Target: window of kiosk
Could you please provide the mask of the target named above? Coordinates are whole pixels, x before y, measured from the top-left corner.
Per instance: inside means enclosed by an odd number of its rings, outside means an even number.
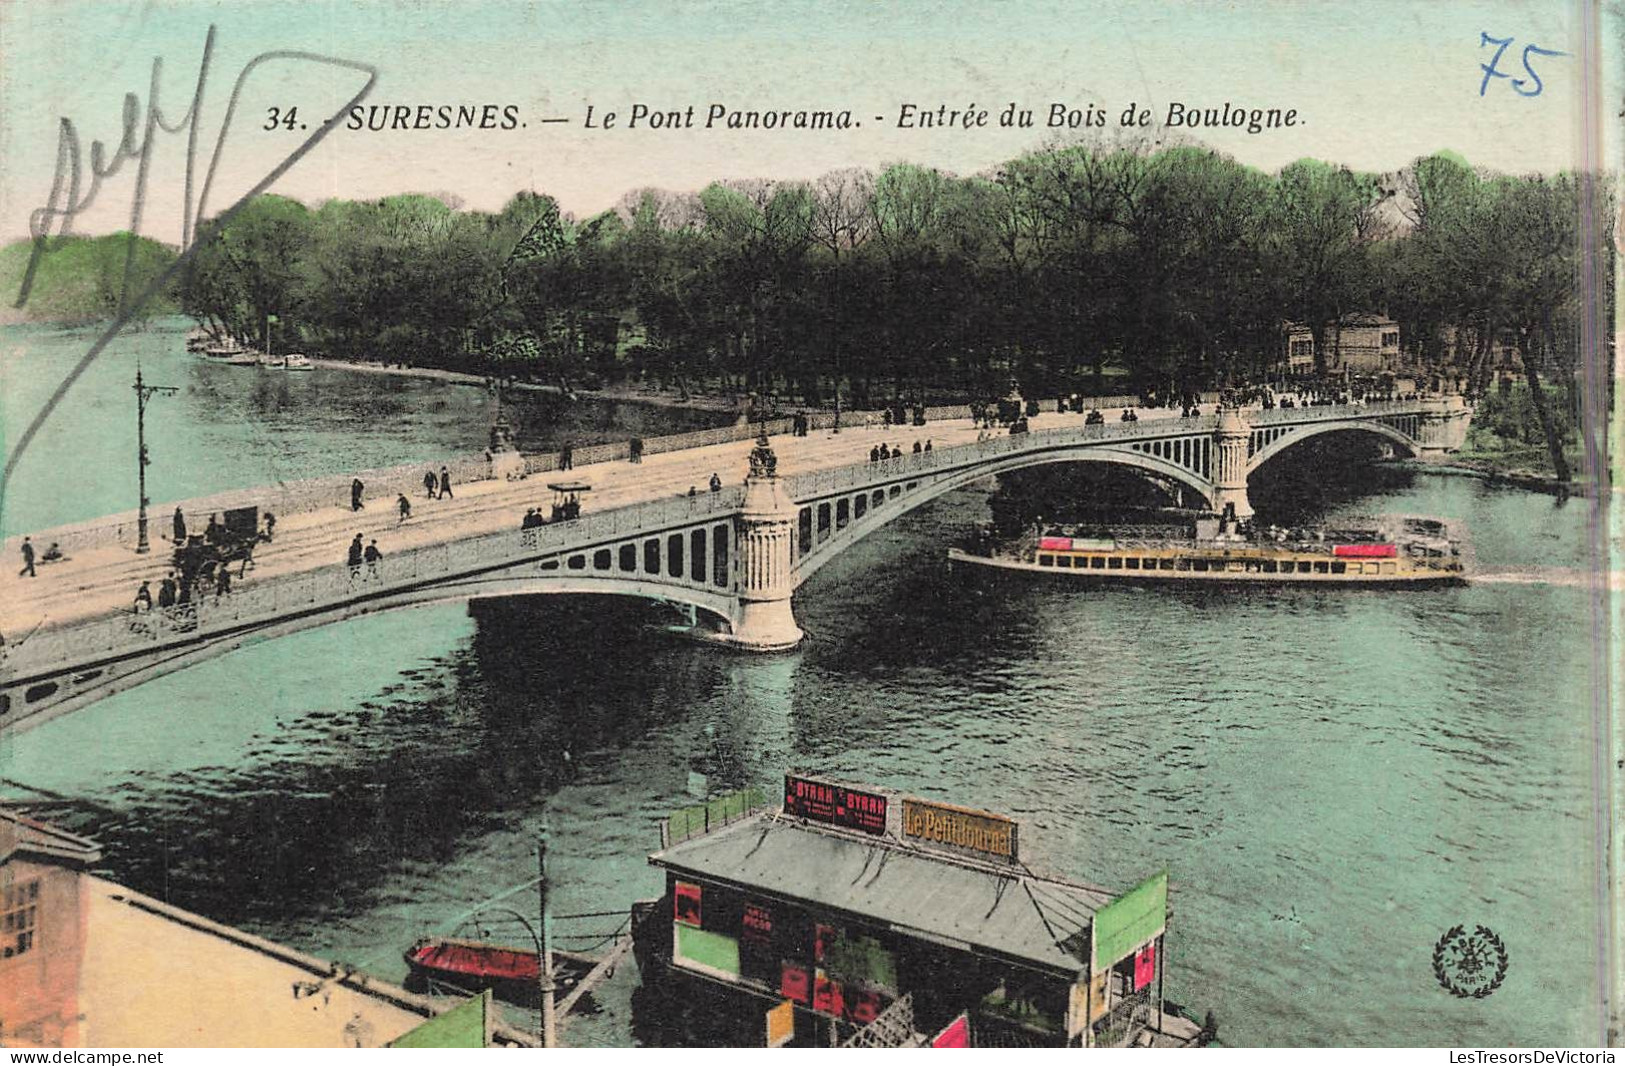
[[[678,965],[730,981],[737,981],[740,976],[739,904],[729,893],[721,892],[701,884],[674,879],[672,883],[673,919],[673,960]],[[735,934],[730,936],[727,931],[730,927]]]

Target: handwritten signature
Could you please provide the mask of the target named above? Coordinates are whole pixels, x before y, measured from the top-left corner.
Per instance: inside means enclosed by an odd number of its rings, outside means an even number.
[[[129,232],[138,236],[146,203],[148,175],[158,133],[187,135],[181,254],[132,299],[128,291],[136,242],[130,241],[124,268],[121,305],[115,320],[68,373],[20,437],[0,476],[0,500],[17,464],[37,432],[69,389],[137,311],[183,269],[197,249],[194,240],[197,221],[205,216],[210,192],[245,82],[261,64],[281,60],[318,64],[365,73],[367,82],[289,154],[215,220],[223,225],[251,199],[263,192],[335,128],[371,92],[379,72],[369,64],[310,52],[291,50],[268,51],[255,56],[238,72],[197,200],[193,197],[201,117],[217,31],[212,24],[207,31],[191,102],[185,114],[171,126],[159,102],[163,57],[153,59],[148,101],[144,113],[137,93],[124,95],[121,138],[111,152],[100,139],[90,143],[88,185],[81,141],[72,119],[60,118],[56,167],[48,202],[30,214],[30,235],[34,243],[14,306],[25,307],[54,225],[59,236],[69,234],[75,218],[94,204],[105,180],[119,174],[127,163],[137,163]]]

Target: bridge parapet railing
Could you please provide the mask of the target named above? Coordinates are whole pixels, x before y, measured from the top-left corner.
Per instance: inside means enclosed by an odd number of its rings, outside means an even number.
[[[179,505],[192,532],[200,531],[209,515],[249,505],[282,516],[333,507],[349,507],[352,480],[363,481],[366,500],[390,500],[398,493],[412,498],[423,489],[423,474],[446,467],[454,486],[489,478],[489,462],[481,455],[465,455],[443,460],[394,466],[223,491],[189,499],[155,504],[150,509],[149,536],[156,551],[169,541],[174,507]],[[116,544],[133,550],[138,538],[138,518],[132,513],[37,531],[31,534],[38,544],[58,543],[68,553]],[[15,554],[20,535],[6,539],[5,548]]]
[[[1297,422],[1302,423],[1324,420],[1358,417],[1370,417],[1393,414],[1418,414],[1425,409],[1419,400],[1395,400],[1364,403],[1337,404],[1314,406],[1300,406],[1288,409],[1256,410],[1249,411],[1247,417],[1249,423],[1254,426]]]
[[[729,425],[643,439],[643,454],[650,455],[735,442],[752,438],[759,432],[760,422],[738,422]],[[572,464],[582,466],[601,462],[624,461],[630,457],[630,439],[573,449]],[[526,473],[543,473],[559,469],[560,451],[526,453],[524,458]],[[769,435],[777,435],[790,432],[793,423],[789,418],[768,420]]]
[[[743,489],[735,487],[701,494],[629,505],[527,530],[514,529],[395,553],[374,564],[337,564],[279,578],[235,585],[229,594],[217,598],[204,594],[188,605],[138,613],[126,611],[60,627],[40,630],[0,649],[0,676],[32,676],[68,664],[252,624],[267,623],[296,612],[359,600],[441,579],[586,547],[623,535],[649,533],[668,527],[713,518],[731,517],[742,505]]]
[[[913,453],[878,462],[864,462],[827,470],[786,477],[787,495],[799,502],[916,474],[923,475],[1007,455],[1043,450],[1071,444],[1124,442],[1213,432],[1218,422],[1213,414],[1190,419],[1162,419],[1075,426],[992,437],[984,441],[934,448],[931,452]]]
[[[366,500],[388,500],[400,493],[414,499],[423,488],[424,472],[438,473],[445,466],[455,485],[490,480],[492,463],[484,453],[377,468],[225,491],[156,505],[152,508],[149,533],[154,544],[168,540],[173,509],[178,503],[191,526],[200,527],[208,515],[251,505],[284,517],[327,507],[348,507],[352,480],[363,481]],[[137,518],[133,513],[35,531],[31,534],[42,546],[55,542],[68,553],[113,545],[134,549],[137,539]],[[649,455],[747,440],[757,436],[760,422],[738,422],[729,425],[643,439],[643,452]],[[574,467],[629,459],[629,439],[577,447],[571,452]],[[527,475],[559,470],[560,451],[524,453],[524,467]],[[847,428],[883,424],[884,411],[843,411],[840,422]],[[969,418],[969,408],[962,407],[928,408],[928,419]],[[834,412],[809,412],[811,429],[828,429],[834,425]],[[792,432],[792,418],[778,418],[767,421],[769,435],[783,435]],[[15,555],[22,539],[20,535],[6,539],[4,549]]]

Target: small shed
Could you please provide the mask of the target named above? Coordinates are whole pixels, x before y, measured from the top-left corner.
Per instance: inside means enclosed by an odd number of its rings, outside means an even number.
[[[698,833],[690,816],[649,861],[668,874],[657,952],[675,984],[712,986],[691,1001],[738,1014],[743,1024],[765,1034],[763,1011],[793,1014],[795,1042],[921,1044],[968,1030],[976,1046],[1078,1046],[1150,1043],[1167,1030],[1161,1004],[1161,945],[1166,926],[1167,874],[1161,872],[1125,894],[1040,873],[1020,860],[1018,823],[1004,816],[872,787],[788,774],[783,806],[710,821]],[[887,1032],[884,1040],[864,1040],[878,1029]]]

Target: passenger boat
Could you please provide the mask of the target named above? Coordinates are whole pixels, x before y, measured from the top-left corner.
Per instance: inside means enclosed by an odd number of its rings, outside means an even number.
[[[503,946],[475,940],[438,936],[419,939],[403,956],[409,968],[408,989],[422,991],[441,984],[475,992],[490,988],[497,997],[520,1005],[533,1005],[539,1001],[540,958],[534,950]],[[601,961],[592,956],[556,949],[552,952],[555,995],[563,998]]]
[[[1059,530],[1027,535],[1014,543],[982,552],[949,549],[949,561],[1004,570],[1062,574],[1075,579],[1142,582],[1205,582],[1278,584],[1403,585],[1460,583],[1467,577],[1468,555],[1463,537],[1444,519],[1397,515],[1379,520],[1371,527],[1311,531],[1263,530],[1246,535],[1223,528],[1205,530],[1199,522],[1195,537],[1121,538],[1112,535],[1070,536]]]
[[[290,353],[284,358],[283,369],[290,371],[311,371],[315,368],[308,356],[300,353]]]

